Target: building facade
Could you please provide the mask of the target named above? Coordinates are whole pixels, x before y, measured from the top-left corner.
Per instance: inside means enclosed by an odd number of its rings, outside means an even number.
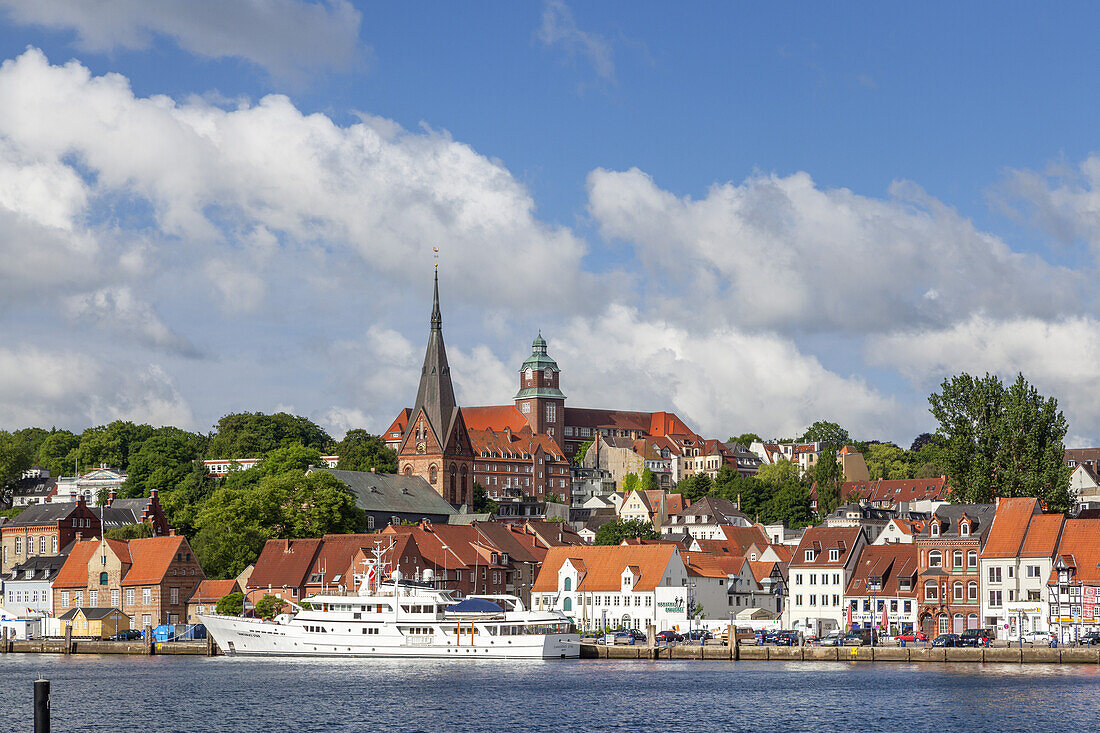
[[[806,530],[790,562],[788,572],[788,602],[786,612],[788,627],[810,635],[821,636],[829,632],[843,628],[846,622],[846,608],[843,599],[860,553],[867,540],[860,527],[811,527]]]
[[[913,537],[918,553],[918,596],[920,603],[918,618],[921,631],[931,638],[944,633],[960,633],[969,628],[980,628],[980,574],[979,559],[984,541],[990,530],[995,508],[992,504],[941,505],[927,524]]]

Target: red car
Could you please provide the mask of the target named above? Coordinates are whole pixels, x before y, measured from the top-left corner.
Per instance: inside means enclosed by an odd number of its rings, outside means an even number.
[[[928,637],[923,632],[917,631],[909,631],[894,637],[895,641],[915,642],[916,641],[924,642],[928,641]]]

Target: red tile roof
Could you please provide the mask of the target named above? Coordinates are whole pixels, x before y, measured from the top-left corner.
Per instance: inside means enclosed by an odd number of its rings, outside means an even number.
[[[565,462],[566,458],[553,439],[546,434],[534,434],[525,422],[520,429],[514,431],[509,428],[480,430],[468,428],[471,447],[475,455],[481,458],[483,451],[499,459],[507,460],[510,455],[520,460],[530,460],[539,452],[557,462]]]
[[[1092,585],[1100,584],[1100,519],[1068,519],[1065,523],[1058,549],[1058,556],[1069,556],[1075,565],[1077,582]],[[1056,578],[1056,573],[1052,573],[1052,578]]]
[[[807,528],[790,564],[793,567],[843,567],[859,540],[861,533],[861,527],[831,527],[819,526]],[[829,560],[830,549],[839,549],[838,560],[834,561]],[[815,552],[814,560],[806,561],[806,552],[812,548]]]
[[[299,587],[304,585],[308,577],[309,570],[322,543],[320,538],[307,538],[291,540],[279,539],[268,540],[262,550],[247,584],[248,589],[292,587]]]
[[[236,579],[219,580],[213,579],[205,579],[196,588],[188,602],[193,603],[203,602],[206,603],[216,602],[227,595],[232,593],[241,591]]]
[[[465,407],[461,408],[461,412],[467,427],[468,431],[478,431],[489,430],[502,431],[506,428],[510,428],[514,432],[519,432],[524,426],[530,429],[530,425],[521,412],[513,405],[504,405],[502,406],[487,406]]]
[[[852,501],[861,499],[878,503],[896,503],[902,501],[912,502],[922,500],[946,501],[948,497],[949,487],[944,477],[922,479],[879,480],[844,482],[839,493],[842,501]]]
[[[53,588],[70,587],[83,588],[88,586],[88,564],[94,555],[100,544],[100,539],[79,541],[74,543],[62,567],[54,578]]]
[[[559,570],[566,560],[581,560],[587,570],[578,582],[576,591],[622,591],[621,575],[628,566],[636,566],[640,571],[640,577],[633,589],[643,591],[653,590],[660,582],[665,571],[678,551],[676,545],[655,545],[565,547],[553,548],[548,551],[542,567],[532,588],[532,592],[548,592],[557,590]]]
[[[745,557],[732,555],[719,555],[702,552],[683,552],[682,556],[690,574],[704,577],[721,578],[740,575],[746,561]]]
[[[747,556],[750,547],[755,544],[761,552],[769,544],[768,539],[763,529],[757,525],[745,527],[726,525],[720,525],[719,529],[723,532],[731,554]]]
[[[1043,514],[1033,516],[1020,553],[1020,557],[1053,557],[1056,552],[1065,521],[1064,514]]]
[[[1042,511],[1036,498],[998,498],[993,520],[981,553],[983,557],[1017,557],[1023,544],[1032,516]]]
[[[411,415],[411,410],[405,407],[382,435],[383,441],[388,440],[394,440],[392,433],[397,433],[403,435]]]
[[[123,586],[158,584],[166,577],[170,566],[178,553],[185,552],[189,554],[190,550],[183,536],[174,535],[130,540],[128,544],[132,563],[128,572],[122,582]]]
[[[892,543],[881,545],[865,545],[855,565],[845,595],[856,596],[868,595],[867,579],[875,577],[882,579],[882,588],[876,591],[879,595],[899,597],[917,597],[917,584],[914,580],[908,591],[900,590],[898,579],[904,577],[915,578],[918,566],[918,548],[913,544]]]

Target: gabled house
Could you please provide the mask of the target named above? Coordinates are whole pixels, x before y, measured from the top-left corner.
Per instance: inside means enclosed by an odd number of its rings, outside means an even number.
[[[1047,593],[1049,608],[1048,627],[1064,642],[1074,641],[1089,631],[1100,631],[1100,614],[1097,607],[1097,589],[1100,585],[1100,542],[1096,542],[1100,534],[1100,519],[1066,519],[1054,560],[1052,571],[1047,581]]]
[[[724,538],[722,526],[750,527],[754,523],[738,507],[734,502],[716,497],[704,497],[677,513],[671,514],[659,530],[665,536],[687,534],[694,538],[707,540]]]
[[[37,504],[26,508],[14,519],[0,526],[0,544],[2,556],[0,572],[6,574],[14,567],[32,557],[41,556],[56,556],[78,536],[87,538],[99,534],[101,525],[98,510],[90,509],[82,498],[74,502]]]
[[[1049,612],[1046,587],[1053,565],[1065,519],[1062,514],[1043,514],[1039,501],[1033,498],[998,498],[992,523],[979,557],[981,584],[981,611],[982,627],[994,629],[998,639],[1019,639],[1020,623],[1024,632],[1047,632]]]
[[[917,627],[917,575],[918,567],[917,548],[911,543],[892,543],[879,545],[867,545],[862,548],[844,594],[846,609],[846,625],[877,629],[884,637],[891,638],[901,633],[911,632]]]
[[[866,543],[866,537],[861,527],[811,527],[806,530],[790,562],[788,572],[788,602],[784,617],[788,622],[787,627],[801,631],[805,634],[821,636],[830,631],[842,628],[846,622],[846,608],[842,600],[859,556]]]
[[[119,609],[130,618],[130,627],[141,628],[180,623],[186,619],[187,600],[205,577],[185,538],[172,533],[167,536],[122,541],[109,539],[80,541],[75,543],[54,582],[54,614],[59,617],[71,610],[81,608],[108,608]]]
[[[198,617],[203,614],[215,614],[218,602],[224,597],[234,593],[243,593],[244,589],[237,578],[232,578],[224,580],[208,579],[202,581],[196,588],[187,602],[187,623],[192,624],[203,623]]]
[[[914,537],[918,552],[919,603],[918,620],[920,630],[931,638],[943,633],[960,633],[969,628],[979,628],[981,607],[979,588],[981,579],[978,559],[992,523],[995,508],[994,504],[946,504],[937,508],[933,516]]]

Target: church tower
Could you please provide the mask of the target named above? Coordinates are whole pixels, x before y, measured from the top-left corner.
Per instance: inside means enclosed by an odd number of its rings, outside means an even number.
[[[471,504],[473,496],[473,455],[466,427],[456,402],[442,332],[442,322],[439,304],[438,275],[436,270],[430,332],[416,399],[398,452],[399,470],[402,474],[421,476],[452,505]]]
[[[540,333],[532,344],[532,354],[523,364],[520,369],[520,388],[514,399],[516,407],[523,415],[534,432],[548,434],[564,452],[564,408],[565,396],[559,389],[559,368],[555,361],[547,355],[547,343]]]

